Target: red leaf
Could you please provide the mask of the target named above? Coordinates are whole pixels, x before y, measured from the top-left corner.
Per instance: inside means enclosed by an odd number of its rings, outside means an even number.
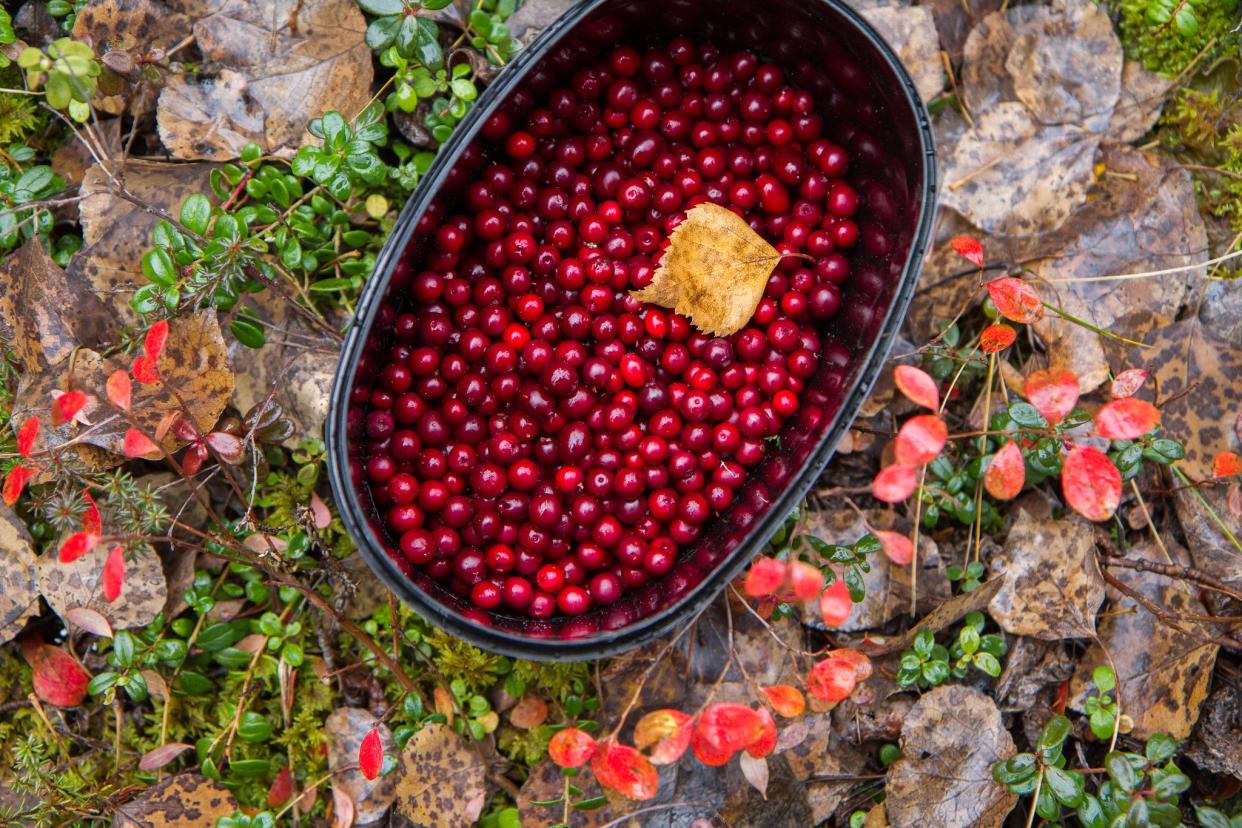
[[[37,474],[37,469],[19,464],[12,467],[5,477],[2,492],[2,499],[6,505],[11,506],[15,504],[29,480]]]
[[[855,666],[845,659],[830,657],[816,663],[807,677],[807,690],[815,697],[827,702],[838,702],[844,700],[853,692],[858,680]]]
[[[170,742],[153,749],[144,754],[139,760],[139,769],[143,771],[150,771],[159,769],[169,764],[186,751],[193,750],[194,746],[185,743],[175,742]]]
[[[1024,393],[1030,403],[1050,424],[1056,424],[1071,412],[1076,404],[1079,396],[1079,384],[1077,376],[1069,369],[1044,369],[1032,373],[1024,380]]]
[[[40,423],[37,417],[32,416],[25,421],[20,428],[17,434],[16,443],[18,453],[24,458],[29,459],[33,450],[34,444],[38,434]]]
[[[788,571],[785,562],[769,557],[761,557],[754,562],[747,574],[743,586],[744,591],[752,597],[762,597],[774,594],[784,583]]]
[[[314,525],[318,529],[322,530],[327,528],[331,525],[332,519],[331,512],[320,496],[312,490],[310,500],[310,504]]]
[[[1111,385],[1111,395],[1117,398],[1124,398],[1132,396],[1142,387],[1150,373],[1143,369],[1135,368],[1123,371],[1115,377]]]
[[[144,349],[147,355],[151,357],[152,361],[157,361],[169,336],[170,327],[168,320],[161,320],[152,325],[145,335],[144,340]]]
[[[199,431],[195,425],[189,418],[183,417],[178,417],[173,424],[172,431],[176,438],[183,442],[195,442],[199,440],[200,436]]]
[[[970,236],[960,235],[953,238],[950,243],[954,251],[978,268],[982,268],[984,264],[984,252],[982,246],[978,240]]]
[[[21,643],[21,652],[32,668],[34,692],[41,700],[59,707],[73,707],[81,704],[86,695],[90,676],[81,663],[61,648],[35,640],[28,640]]]
[[[801,560],[790,561],[788,566],[790,583],[795,596],[802,601],[810,601],[818,596],[824,585],[824,577],[822,572],[818,567]]]
[[[898,433],[895,443],[895,454],[897,463],[904,466],[915,467],[923,465],[934,459],[944,447],[948,434],[947,426],[941,418],[933,414],[925,414],[913,417],[904,423]]]
[[[1120,502],[1122,481],[1119,471],[1105,453],[1093,447],[1078,446],[1072,449],[1064,460],[1062,474],[1062,486],[1064,497],[1071,508],[1091,521],[1102,521],[1112,516]]]
[[[134,379],[141,384],[153,384],[159,381],[160,378],[156,366],[156,361],[150,357],[144,354],[136,357],[133,362],[131,371]]]
[[[114,638],[115,634],[109,622],[102,614],[95,610],[87,607],[74,607],[64,611],[62,618],[67,621],[85,630],[101,637]]]
[[[837,627],[846,622],[852,610],[853,602],[843,577],[837,577],[821,595],[819,609],[821,618],[828,627]]]
[[[1107,402],[1096,414],[1095,421],[1097,432],[1102,436],[1112,440],[1134,440],[1152,431],[1160,423],[1160,411],[1149,402],[1131,397],[1124,397]]]
[[[83,497],[87,505],[82,517],[83,527],[84,531],[90,534],[97,535],[102,534],[102,518],[101,513],[96,503],[88,490],[83,489]]]
[[[1041,299],[1031,285],[1019,278],[1003,277],[987,283],[986,287],[992,301],[1000,315],[1012,321],[1025,324],[1033,323],[1042,317],[1044,310]]]
[[[125,576],[125,567],[124,550],[122,545],[118,544],[113,546],[105,562],[102,575],[102,589],[105,599],[110,603],[114,602],[120,595],[123,587]]]
[[[1016,339],[1016,330],[1007,324],[1001,323],[992,323],[980,332],[980,348],[983,353],[990,354],[1002,351],[1009,347]]]
[[[1011,439],[994,455],[985,473],[984,486],[990,495],[999,500],[1008,500],[1017,496],[1023,488],[1025,480],[1025,465],[1021,450],[1015,442]]]
[[[837,648],[826,653],[827,657],[844,660],[852,665],[855,671],[856,678],[860,681],[866,680],[873,673],[873,666],[868,656],[854,648]]]
[[[108,398],[114,406],[124,411],[129,411],[132,398],[132,384],[128,374],[122,370],[117,370],[111,374],[106,382],[106,391]]]
[[[913,468],[897,464],[882,468],[872,483],[872,494],[879,500],[889,503],[898,503],[907,499],[917,488],[916,472]]]
[[[753,708],[737,703],[722,702],[709,705],[701,713],[695,728],[703,742],[714,752],[724,752],[733,753],[748,747],[763,735],[764,724],[762,719]]]
[[[183,471],[188,475],[195,475],[201,467],[203,462],[208,458],[208,452],[206,446],[201,443],[197,442],[187,448],[181,460]]]
[[[730,751],[722,751],[716,747],[706,742],[699,729],[695,727],[691,741],[691,749],[696,759],[701,763],[710,767],[719,767],[725,765],[732,759],[734,752]]]
[[[935,380],[923,370],[912,366],[898,365],[894,371],[894,382],[899,391],[910,400],[916,404],[934,411],[939,408],[939,391]]]
[[[130,428],[125,434],[123,452],[126,457],[145,457],[159,453],[159,446],[138,429]]]
[[[62,544],[59,550],[59,559],[61,563],[71,563],[91,551],[97,544],[100,538],[96,535],[83,531],[70,534]]]
[[[800,690],[790,685],[777,685],[762,688],[765,695],[775,711],[780,715],[787,718],[794,718],[805,712],[806,706],[805,698]]]
[[[596,752],[597,746],[593,738],[585,732],[577,728],[569,727],[557,732],[550,741],[548,749],[549,756],[553,762],[562,767],[577,768],[587,763]]]
[[[745,748],[747,754],[755,758],[763,758],[772,753],[777,744],[778,735],[775,722],[771,714],[766,707],[759,707],[756,712],[762,724],[762,728],[758,738]]]
[[[58,425],[71,420],[80,412],[89,400],[88,395],[80,391],[68,391],[58,396],[53,402],[51,411],[53,424]]]
[[[635,746],[642,751],[654,746],[650,753],[650,761],[656,765],[665,765],[677,762],[689,747],[694,732],[694,718],[681,711],[669,708],[649,712],[636,723],[634,733]]]
[[[1235,453],[1230,451],[1225,451],[1216,455],[1213,464],[1213,478],[1222,478],[1242,474],[1242,457]]]
[[[276,808],[287,802],[294,792],[293,787],[294,779],[290,769],[286,764],[278,773],[268,791],[266,803],[269,808]]]
[[[378,728],[373,728],[363,739],[359,747],[358,761],[361,772],[367,780],[373,780],[377,778],[382,770],[384,753],[381,737]]]
[[[902,566],[910,564],[913,559],[914,552],[913,543],[907,535],[893,531],[875,530],[874,533],[881,543],[883,551],[892,564]]]
[[[591,759],[591,770],[599,784],[615,791],[629,799],[644,801],[654,798],[658,789],[658,773],[648,758],[633,747],[621,745],[614,741],[604,743]]]
[[[238,437],[224,432],[209,432],[204,439],[207,444],[222,457],[226,459],[236,459],[242,455],[242,442]]]
[[[175,410],[167,413],[161,418],[155,430],[154,435],[155,439],[161,441],[163,440],[175,423],[179,423],[181,420],[180,412]],[[195,438],[190,436],[187,441],[193,440]]]

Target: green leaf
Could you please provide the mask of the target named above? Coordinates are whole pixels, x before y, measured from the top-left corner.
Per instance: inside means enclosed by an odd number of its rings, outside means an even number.
[[[1174,23],[1178,31],[1183,37],[1190,38],[1196,35],[1199,30],[1199,22],[1193,10],[1188,4],[1177,11],[1174,17]]]
[[[1223,813],[1217,809],[1205,806],[1195,806],[1195,813],[1196,819],[1203,828],[1232,828],[1229,818]]]
[[[164,248],[157,247],[144,254],[141,263],[144,276],[152,283],[164,288],[171,287],[177,280],[177,270],[170,255]]]
[[[958,643],[964,653],[969,654],[973,654],[978,651],[981,642],[978,630],[972,626],[965,626],[959,634]]]
[[[1108,820],[1103,808],[1098,800],[1090,794],[1084,794],[1083,800],[1077,810],[1077,816],[1083,828],[1107,828]]]
[[[1022,782],[1034,776],[1039,768],[1036,756],[1031,753],[1022,753],[996,763],[992,767],[992,776],[999,783],[1005,785],[1011,785]]]
[[[273,732],[270,723],[261,714],[251,711],[247,711],[241,715],[237,730],[238,736],[245,741],[255,743],[264,741],[270,738]]]
[[[935,644],[934,635],[928,630],[922,630],[917,633],[913,643],[913,650],[922,660],[926,660],[930,657]]]
[[[1190,787],[1191,782],[1189,778],[1180,772],[1171,772],[1161,775],[1154,783],[1152,788],[1158,798],[1165,800],[1169,799],[1182,793]]]
[[[1100,693],[1108,693],[1115,689],[1116,684],[1115,680],[1115,676],[1111,668],[1106,665],[1099,665],[1093,671],[1093,682]]]
[[[1113,751],[1105,757],[1104,766],[1109,776],[1116,785],[1127,793],[1132,793],[1137,787],[1140,781],[1128,758],[1123,752]]]
[[[271,766],[269,760],[265,759],[246,759],[232,761],[229,766],[231,773],[243,778],[254,778],[265,775],[269,771]]]
[[[1002,667],[998,659],[992,654],[988,652],[979,652],[974,655],[973,662],[981,671],[994,678],[1000,677]]]
[[[1025,402],[1019,402],[1009,406],[1008,415],[1017,425],[1029,428],[1044,428],[1048,425],[1046,420],[1033,405]]]
[[[180,219],[182,224],[199,235],[206,235],[211,213],[211,206],[206,196],[196,193],[187,197],[181,207]]]
[[[1038,741],[1037,748],[1040,752],[1061,747],[1064,743],[1072,730],[1072,724],[1068,718],[1062,715],[1052,717],[1045,725]]]
[[[239,314],[230,323],[230,331],[239,342],[247,347],[257,349],[262,347],[265,343],[265,331],[259,324],[243,315]]]
[[[1085,788],[1085,779],[1081,774],[1054,767],[1048,767],[1045,771],[1045,783],[1059,802],[1063,805],[1070,808],[1076,808],[1081,804]]]
[[[1162,764],[1173,756],[1180,746],[1180,742],[1163,733],[1155,733],[1149,739],[1145,748],[1145,755],[1152,764]]]
[[[119,673],[112,671],[106,671],[98,674],[91,678],[87,686],[87,692],[93,696],[101,694],[116,685],[120,677]]]
[[[181,690],[188,695],[195,696],[204,695],[214,688],[213,682],[205,676],[200,673],[186,670],[188,671],[182,671],[178,679],[178,684]]]
[[[404,9],[404,3],[400,0],[358,0],[360,6],[364,11],[373,15],[393,15],[402,13]]]
[[[127,630],[121,630],[116,632],[116,636],[113,641],[113,651],[117,667],[126,668],[132,664],[135,650],[135,644],[134,637]]]
[[[438,28],[435,23],[425,18],[415,18],[418,24],[415,48],[415,55],[426,67],[437,68],[443,63],[443,54],[438,41]]]
[[[949,665],[944,661],[931,661],[924,664],[922,671],[923,678],[930,684],[934,686],[942,683],[949,678]]]
[[[337,278],[329,278],[314,282],[309,287],[310,291],[316,293],[330,293],[348,290],[352,287],[353,283],[351,279]]]
[[[1057,819],[1060,813],[1060,807],[1056,798],[1047,784],[1045,784],[1039,788],[1039,792],[1036,799],[1035,808],[1037,814],[1047,820],[1053,820]]]

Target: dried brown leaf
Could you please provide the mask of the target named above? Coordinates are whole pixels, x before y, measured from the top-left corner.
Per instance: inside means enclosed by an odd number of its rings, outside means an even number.
[[[219,818],[233,815],[238,805],[231,792],[221,784],[196,773],[183,773],[165,780],[144,790],[134,799],[117,807],[111,828],[213,828]]]
[[[1238,689],[1222,682],[1213,692],[1201,709],[1201,715],[1190,741],[1185,747],[1185,756],[1199,767],[1217,774],[1242,778],[1242,716]]]
[[[1139,61],[1127,60],[1123,66],[1121,96],[1108,127],[1107,139],[1121,144],[1137,141],[1149,132],[1159,118],[1169,90],[1174,82],[1149,70]]]
[[[885,806],[888,822],[895,828],[935,825],[944,828],[997,828],[1015,805],[1018,797],[991,778],[991,765],[1016,753],[1015,745],[992,698],[963,685],[947,685],[931,690],[917,702],[904,721],[900,745],[901,757],[890,766],[887,774]]]
[[[385,754],[395,754],[396,748],[391,732],[386,725],[379,723],[369,711],[352,707],[339,707],[327,717],[324,728],[327,739],[329,769],[334,772],[333,785],[347,795],[355,803],[357,823],[365,825],[383,818],[396,795],[400,774],[394,773],[368,781],[358,767],[359,750],[363,740],[372,730],[378,729]]]
[[[116,194],[116,185],[104,170],[97,165],[86,171],[81,187],[80,217],[84,246],[70,261],[68,273],[86,278],[99,299],[110,305],[120,318],[137,321],[129,302],[130,294],[147,281],[142,274],[141,258],[151,245],[151,232],[159,216]],[[136,200],[156,211],[177,216],[183,199],[194,193],[209,193],[210,164],[177,164],[129,159],[122,165],[114,165],[113,175]]]
[[[1035,516],[1021,508],[1002,549],[990,559],[994,576],[1003,580],[1003,586],[989,603],[988,612],[1007,633],[1044,639],[1087,638],[1094,636],[1096,614],[1104,599],[1104,584],[1095,556],[1094,530],[1092,525],[1075,516],[1059,520]]]
[[[764,292],[768,279],[781,255],[734,212],[708,201],[689,210],[684,221],[675,229],[651,284],[632,294],[640,300],[671,308],[684,315],[701,331],[727,337],[740,330],[749,322]]]
[[[126,55],[131,66],[140,58],[157,51],[165,51],[178,44],[189,32],[190,18],[176,9],[177,3],[160,3],[153,0],[98,0],[85,5],[74,18],[73,37],[91,44],[98,58],[108,66],[109,53]],[[145,80],[140,68],[121,75],[106,69],[93,102],[96,107],[110,114],[144,115],[153,108],[158,90]]]
[[[1070,708],[1081,712],[1091,684],[1092,669],[1109,662],[1104,650],[1111,654],[1116,673],[1120,708],[1135,722],[1131,736],[1144,740],[1159,731],[1179,740],[1188,736],[1198,718],[1200,706],[1206,697],[1219,647],[1201,640],[1205,631],[1194,622],[1177,622],[1186,631],[1180,631],[1162,622],[1131,598],[1114,593],[1111,610],[1099,624],[1099,643],[1093,644],[1084,655],[1070,687]],[[1205,610],[1189,583],[1135,570],[1115,568],[1110,571],[1120,581],[1158,606],[1175,613],[1203,614]],[[1129,548],[1127,557],[1165,563],[1163,552],[1151,542]],[[1175,563],[1184,563],[1186,551],[1165,540]]]
[[[423,727],[411,737],[400,757],[401,768],[392,808],[391,824],[396,828],[432,828],[439,825],[471,825],[477,820],[487,802],[486,768],[478,752],[448,725],[432,724]]]
[[[204,85],[193,94],[182,85],[173,85],[161,94],[157,116],[161,139],[173,153],[181,158],[219,160],[235,157],[245,143],[255,140],[269,153],[301,142],[307,121],[333,109],[352,119],[369,102],[373,73],[371,52],[364,40],[366,21],[354,0],[262,0],[250,3],[205,0],[206,13],[194,23],[193,32],[204,58]]]
[[[35,571],[36,560],[25,523],[7,506],[0,502],[0,643],[4,643],[15,637],[25,625],[28,619],[38,613],[38,592]]]
[[[68,186],[75,187],[81,184],[87,172],[96,162],[83,140],[76,136],[70,136],[52,154],[51,165],[54,171],[62,177]],[[123,153],[121,130],[122,118],[101,119],[95,127],[95,133],[102,148],[108,158],[119,159]]]
[[[66,274],[46,253],[38,240],[32,239],[0,262],[0,336],[16,353],[22,365],[30,372],[63,362],[78,346],[98,347],[114,334],[115,319],[101,301],[91,293],[90,286],[75,274]]]
[[[102,587],[102,572],[112,544],[99,543],[88,553],[70,563],[61,562],[54,550],[59,549],[59,542],[36,561],[35,568],[39,590],[54,612],[63,616],[71,609],[78,607],[93,609],[105,618],[114,629],[126,629],[149,624],[163,608],[166,600],[166,585],[159,558],[150,546],[144,545],[137,552],[126,555],[124,584],[118,598],[110,603],[104,597]]]
[[[1004,584],[1001,578],[992,578],[973,590],[952,597],[936,607],[905,633],[899,637],[886,642],[878,648],[866,652],[871,653],[886,653],[904,650],[912,644],[917,633],[923,630],[938,632],[959,620],[969,613],[983,610]]]
[[[940,59],[940,47],[932,10],[923,6],[894,5],[869,8],[862,10],[863,17],[876,28],[886,41],[896,52],[913,79],[917,90],[924,101],[928,101],[940,94],[944,87],[944,69]]]

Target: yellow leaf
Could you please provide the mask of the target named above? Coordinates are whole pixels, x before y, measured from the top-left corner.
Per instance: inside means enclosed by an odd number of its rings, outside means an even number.
[[[727,337],[743,328],[752,317],[762,297],[769,277],[781,257],[779,252],[751,229],[744,220],[726,208],[704,202],[688,211],[685,219],[675,230],[651,284],[632,294],[640,300],[671,308],[684,315],[702,332]]]

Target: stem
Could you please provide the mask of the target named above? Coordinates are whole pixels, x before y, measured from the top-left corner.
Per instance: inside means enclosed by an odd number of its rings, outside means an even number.
[[[1033,824],[1036,813],[1036,807],[1041,789],[1044,776],[1044,768],[1041,763],[1037,779],[1037,782],[1026,824],[1026,828],[1030,828]]]
[[[1121,336],[1104,329],[1071,314],[1058,307],[1042,301],[1042,306],[1071,322],[1101,335],[1139,347],[1148,348],[1153,347],[1145,343],[1135,341]]]
[[[1213,521],[1238,551],[1242,553],[1242,545],[1223,521],[1216,511],[1201,494],[1198,489],[1188,478],[1176,464],[1171,466],[1174,472],[1191,491],[1203,507],[1207,510]]]

